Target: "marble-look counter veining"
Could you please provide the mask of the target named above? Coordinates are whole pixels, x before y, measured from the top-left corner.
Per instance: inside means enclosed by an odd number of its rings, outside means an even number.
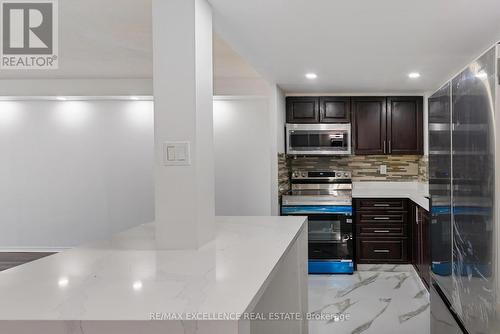
[[[353,182],[353,198],[406,198],[410,199],[417,204],[427,210],[429,210],[429,201],[427,197],[429,196],[428,185],[427,183],[413,182]]]
[[[149,320],[152,312],[187,314],[192,312],[229,313],[241,313],[250,311],[255,305],[279,263],[306,226],[304,217],[217,217],[217,239],[198,250],[172,251],[155,249],[155,224],[145,224],[118,234],[109,240],[83,246],[1,272],[0,278],[0,320]]]

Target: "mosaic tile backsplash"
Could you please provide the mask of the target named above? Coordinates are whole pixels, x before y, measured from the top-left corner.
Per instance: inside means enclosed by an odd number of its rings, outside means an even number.
[[[290,182],[289,177],[290,173],[289,158],[288,160],[285,154],[278,154],[278,178],[279,194],[280,196],[285,193],[287,193],[290,189]]]
[[[419,162],[419,181],[422,182],[428,182],[429,180],[428,173],[429,163],[428,156],[421,156]]]
[[[354,182],[365,181],[416,181],[427,182],[427,170],[428,160],[426,156],[410,155],[383,155],[355,156],[305,157],[286,156],[282,153],[279,158],[280,162],[280,191],[282,186],[289,190],[288,176],[291,171],[298,170],[317,170],[322,169],[347,170],[352,172],[352,177]],[[387,174],[383,175],[379,174],[379,169],[380,165],[387,165]],[[287,168],[287,176],[285,181],[285,168]]]

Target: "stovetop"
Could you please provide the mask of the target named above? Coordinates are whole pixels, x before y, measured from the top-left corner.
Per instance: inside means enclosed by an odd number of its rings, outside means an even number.
[[[351,173],[344,171],[335,171],[294,171],[292,175],[292,182],[291,189],[287,194],[282,197],[282,205],[286,206],[299,205],[329,205],[348,206],[352,205],[352,188]]]
[[[344,180],[348,181],[352,179],[352,174],[350,171],[330,170],[307,171],[301,170],[296,170],[292,172],[292,182],[296,180],[326,180],[334,182],[335,181]]]

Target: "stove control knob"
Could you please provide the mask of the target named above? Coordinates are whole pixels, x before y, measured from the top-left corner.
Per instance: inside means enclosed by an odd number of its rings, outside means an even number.
[[[352,237],[348,234],[344,234],[342,238],[342,242],[343,240],[344,242],[350,240]]]
[[[336,177],[340,177],[343,175],[339,172],[337,172],[336,175]]]
[[[349,178],[349,174],[350,173],[346,172],[344,173],[344,177]]]
[[[294,171],[292,174],[292,177],[295,178],[299,177],[299,172]]]
[[[307,178],[307,173],[306,172],[302,172],[301,176],[305,178],[306,176]]]

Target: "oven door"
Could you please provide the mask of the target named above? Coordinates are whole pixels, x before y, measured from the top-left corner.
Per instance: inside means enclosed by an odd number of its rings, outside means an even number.
[[[351,124],[287,124],[287,154],[310,155],[347,155],[351,154]]]
[[[283,206],[281,210],[282,215],[291,215],[308,216],[309,260],[332,260],[337,261],[348,260],[353,261],[353,239],[352,216],[352,206]]]
[[[340,214],[330,214],[328,215],[308,215],[309,259],[324,260],[353,260],[353,250],[352,217]]]

